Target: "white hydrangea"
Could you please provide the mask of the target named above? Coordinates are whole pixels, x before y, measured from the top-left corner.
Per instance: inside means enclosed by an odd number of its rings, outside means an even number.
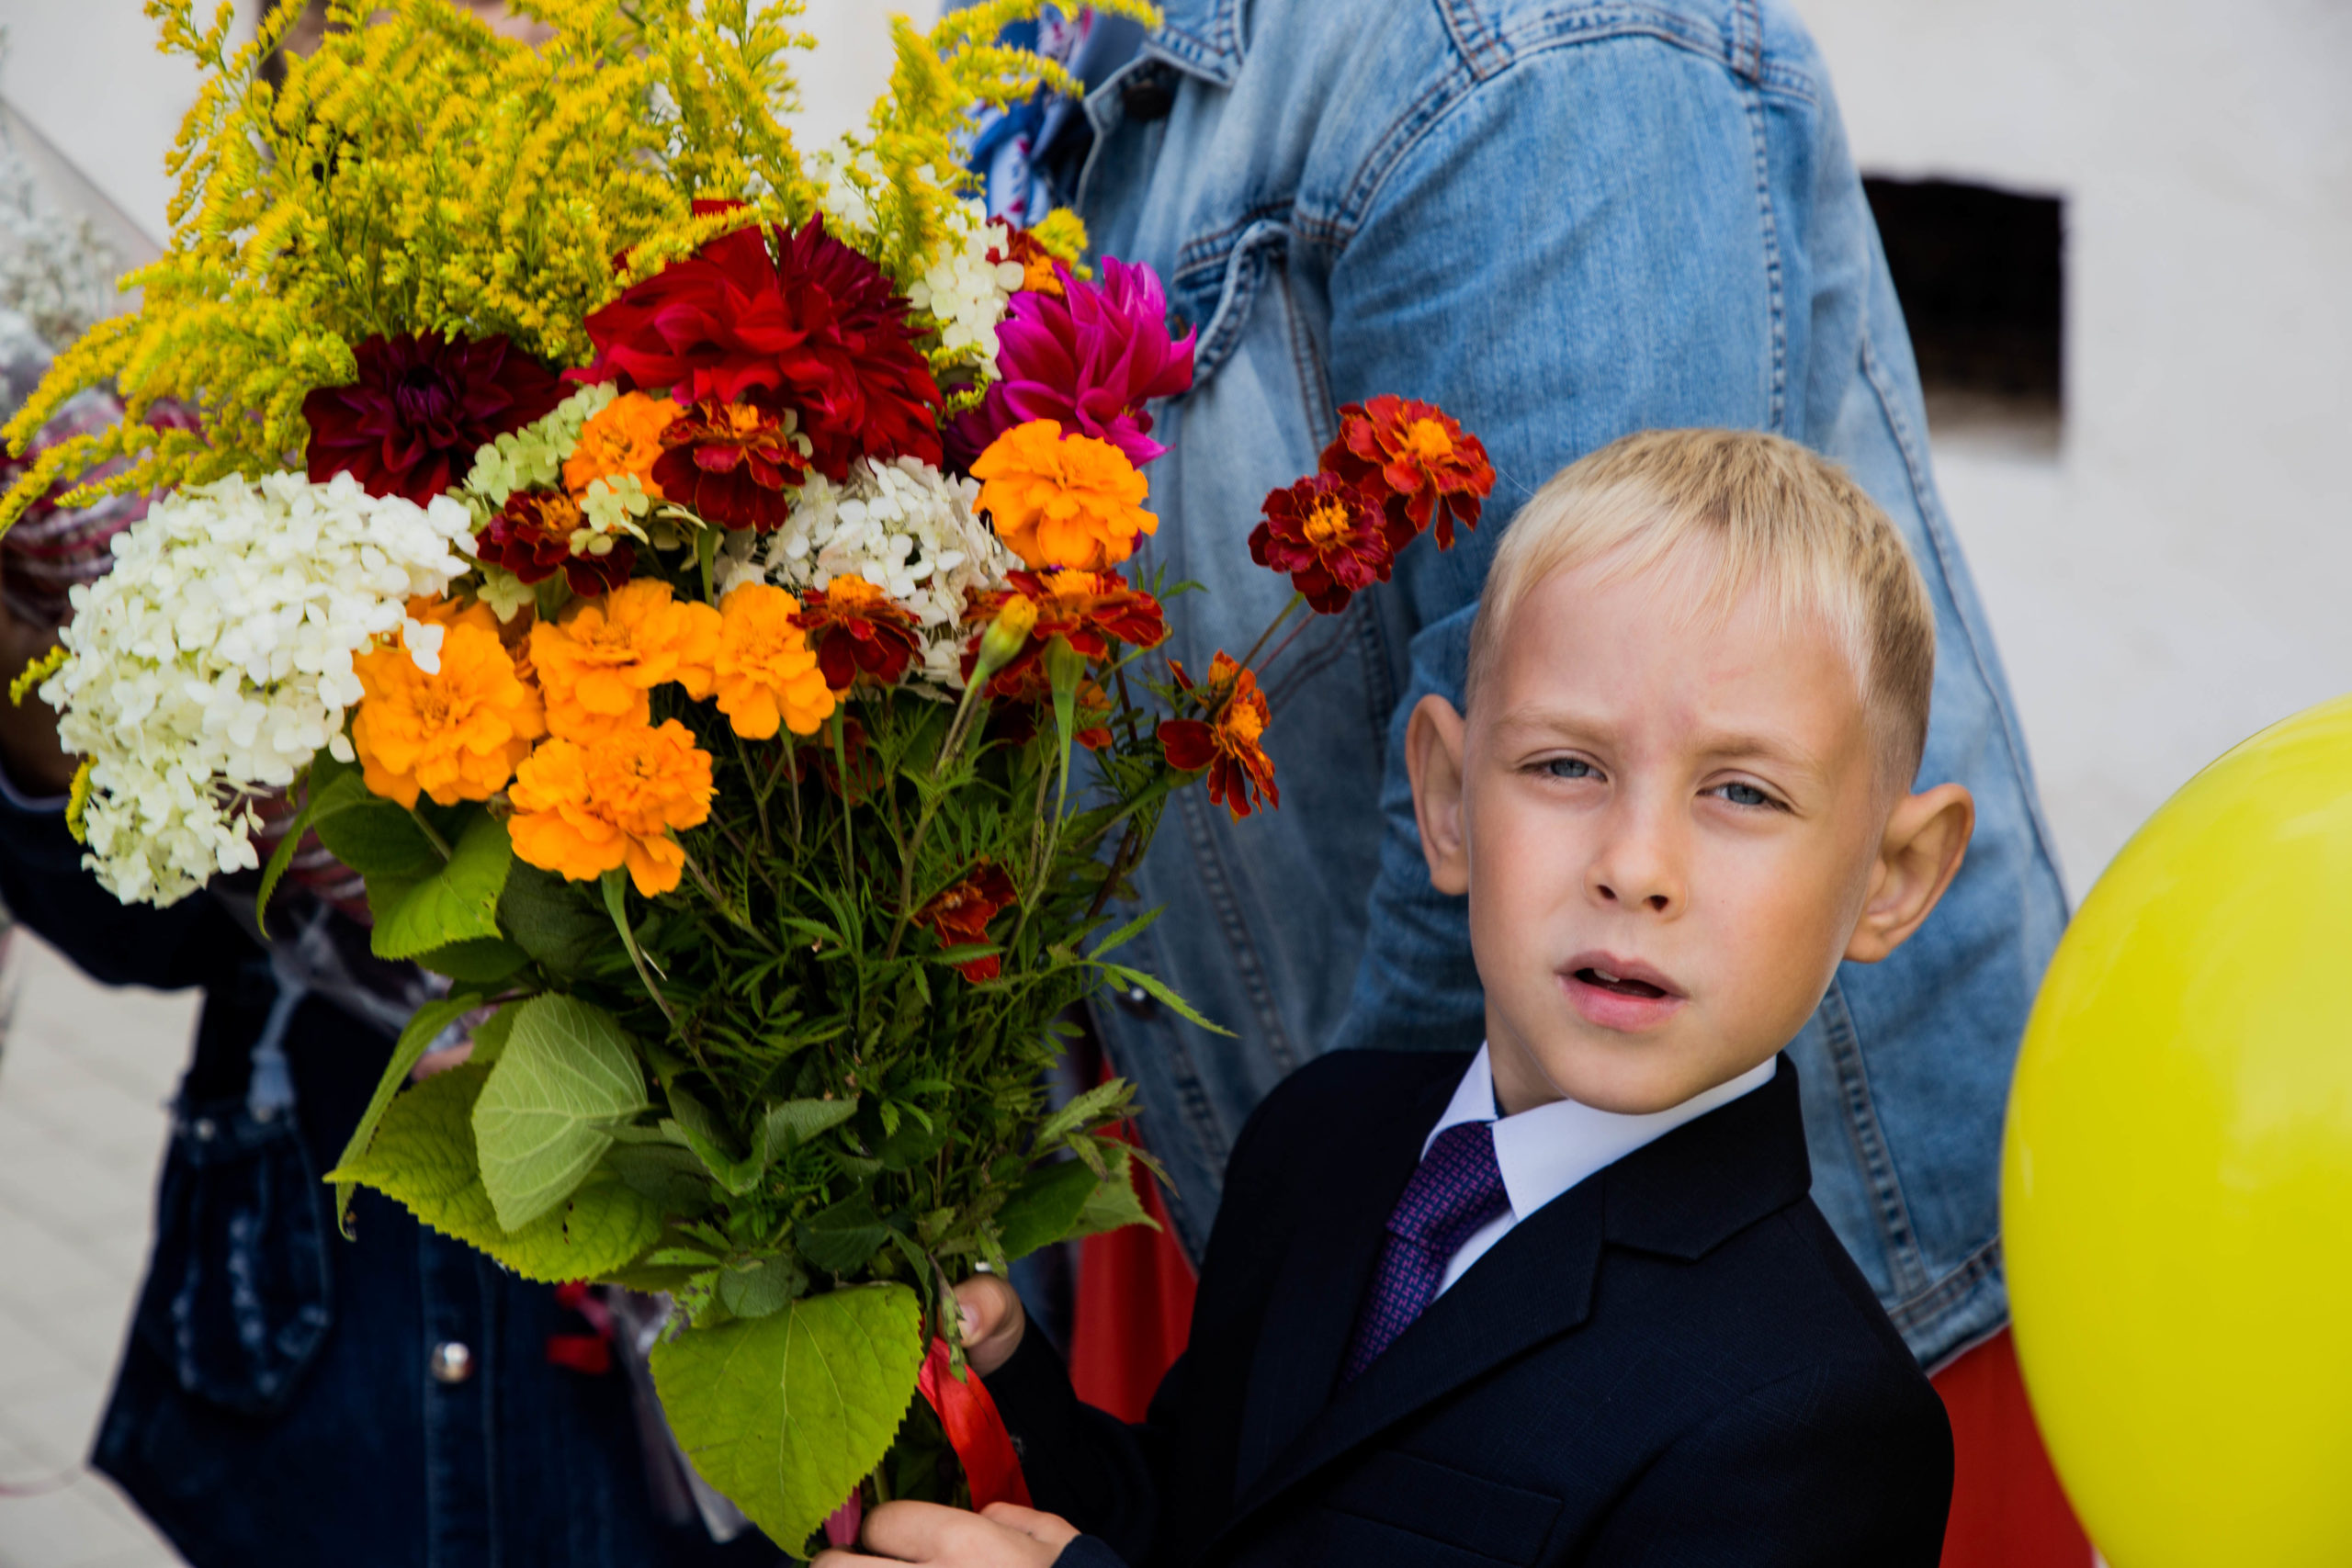
[[[835,577],[857,574],[916,614],[924,637],[925,679],[942,690],[961,690],[960,655],[968,637],[960,625],[968,592],[1001,588],[1019,562],[975,512],[978,482],[955,479],[910,457],[888,461],[860,459],[842,486],[813,473],[807,479],[786,522],[762,542],[748,533],[732,535],[717,566],[723,588],[763,578],[796,592],[828,587]]]
[[[410,596],[437,594],[472,565],[469,508],[446,495],[422,508],[401,498],[368,496],[346,472],[322,485],[291,472],[251,481],[238,475],[169,495],[111,543],[118,562],[107,577],[71,591],[75,617],[61,635],[68,658],[39,694],[60,712],[62,742],[91,761],[86,863],[119,899],[170,905],[220,873],[254,867],[253,792],[288,785],[321,748],[349,760],[344,716],[362,696],[352,659],[380,637],[399,634],[421,666],[436,666],[440,629],[409,620],[403,608]]]
[[[1012,297],[1024,280],[1024,268],[1015,260],[989,261],[989,252],[1006,255],[1011,243],[1010,229],[1001,222],[978,222],[977,210],[962,203],[955,210],[968,220],[958,229],[953,229],[908,294],[914,309],[930,313],[941,325],[943,349],[970,356],[982,382],[996,378],[997,325],[1004,317]]]

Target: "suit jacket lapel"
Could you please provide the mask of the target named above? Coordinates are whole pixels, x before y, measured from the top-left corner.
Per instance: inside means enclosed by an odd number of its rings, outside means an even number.
[[[1247,1389],[1236,1467],[1236,1496],[1245,1495],[1261,1473],[1329,1405],[1356,1314],[1385,1242],[1385,1222],[1418,1164],[1422,1144],[1459,1077],[1458,1070],[1435,1078],[1405,1099],[1385,1127],[1367,1127],[1365,1159],[1330,1173],[1326,1198],[1300,1226],[1270,1295]]]
[[[1598,1184],[1588,1182],[1548,1205],[1512,1230],[1410,1325],[1367,1371],[1307,1417],[1300,1435],[1262,1472],[1244,1471],[1240,1503],[1221,1539],[1244,1525],[1255,1512],[1329,1462],[1444,1395],[1526,1351],[1580,1325],[1588,1314],[1604,1231],[1603,1198]],[[1314,1347],[1326,1393],[1333,1385],[1340,1353]],[[1360,1279],[1348,1301],[1350,1323],[1366,1280]],[[1306,1359],[1306,1343],[1293,1339],[1287,1348],[1293,1359]],[[1261,1369],[1274,1342],[1271,1331],[1259,1352]]]

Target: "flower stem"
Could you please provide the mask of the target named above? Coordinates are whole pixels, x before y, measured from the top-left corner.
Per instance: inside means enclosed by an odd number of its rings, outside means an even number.
[[[446,863],[453,857],[453,851],[445,839],[413,805],[409,809],[410,816],[433,848]]]
[[[761,829],[763,850],[771,855],[775,851],[767,807],[767,799],[774,787],[774,771],[763,782],[754,772],[748,750],[740,735],[733,738],[747,783],[751,784]]]
[[[1273,635],[1306,601],[1304,592],[1295,592],[1291,599],[1268,626],[1240,662],[1241,669],[1249,669]]]
[[[604,874],[601,883],[605,902],[644,987],[674,1031],[677,1026],[677,1017],[671,1005],[657,987],[626,915],[626,871],[616,869]]]
[[[713,907],[774,953],[784,951],[765,933],[753,925],[748,918],[725,898],[693,856],[681,848],[684,867]]]

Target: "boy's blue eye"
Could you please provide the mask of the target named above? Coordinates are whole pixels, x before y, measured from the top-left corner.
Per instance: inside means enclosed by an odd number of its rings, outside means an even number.
[[[1589,763],[1580,759],[1565,758],[1552,760],[1544,764],[1545,771],[1555,777],[1565,779],[1580,779],[1594,776],[1594,771]]]
[[[1733,783],[1719,787],[1724,799],[1734,805],[1751,807],[1770,805],[1770,797],[1755,786],[1743,783]]]

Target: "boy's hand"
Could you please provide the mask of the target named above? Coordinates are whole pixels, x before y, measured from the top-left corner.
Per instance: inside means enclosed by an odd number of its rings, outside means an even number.
[[[874,1556],[833,1549],[819,1553],[809,1568],[885,1568],[886,1564],[907,1562],[936,1565],[940,1568],[1048,1568],[1080,1532],[1057,1516],[1003,1503],[992,1504],[978,1515],[933,1504],[901,1501],[886,1504],[866,1516],[858,1543]]]
[[[973,1370],[984,1377],[1001,1368],[1018,1348],[1025,1328],[1025,1314],[1020,1298],[1008,1282],[996,1275],[979,1274],[956,1287],[966,1357]]]

